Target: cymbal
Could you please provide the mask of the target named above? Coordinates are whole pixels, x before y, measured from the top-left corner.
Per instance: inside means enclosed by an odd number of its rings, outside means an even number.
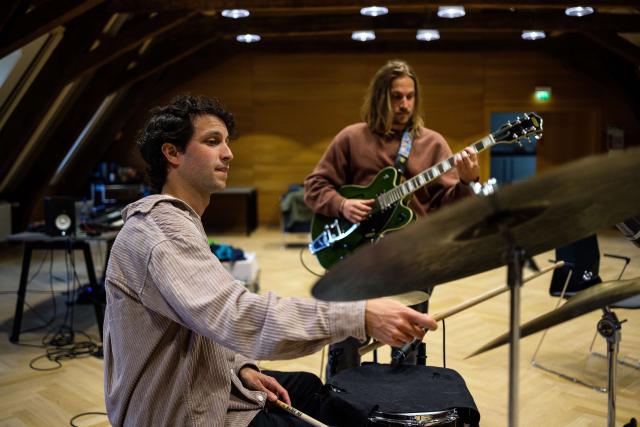
[[[410,292],[389,296],[389,298],[401,303],[406,306],[411,306],[419,304],[425,302],[429,299],[430,295],[426,292],[422,291],[410,291]]]
[[[521,338],[551,327],[582,315],[597,309],[604,307],[633,296],[640,294],[640,278],[629,280],[623,280],[606,282],[593,286],[582,291],[572,297],[561,307],[536,318],[528,322],[521,326],[520,335]],[[468,356],[469,358],[503,345],[509,342],[509,334],[505,333],[486,344]]]
[[[640,206],[640,148],[634,148],[612,156],[605,154],[585,158],[540,174],[534,178],[507,186],[486,197],[470,197],[448,206],[396,232],[390,233],[376,243],[362,247],[336,264],[314,285],[312,292],[315,297],[326,300],[345,301],[371,298],[423,289],[495,268],[505,264],[505,255],[512,244],[523,249],[527,256],[532,256],[579,239],[637,214]]]

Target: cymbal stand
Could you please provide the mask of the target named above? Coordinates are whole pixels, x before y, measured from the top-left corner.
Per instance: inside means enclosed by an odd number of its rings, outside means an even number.
[[[509,406],[508,423],[508,427],[517,427],[518,423],[518,394],[519,350],[520,328],[520,294],[522,283],[522,274],[525,258],[525,251],[515,245],[508,231],[505,236],[509,241],[509,248],[505,255],[507,266],[507,283],[510,288],[510,321],[509,344],[509,395],[508,402]]]
[[[615,387],[617,372],[617,361],[619,349],[619,345],[621,340],[621,323],[618,319],[615,313],[611,311],[608,307],[604,307],[602,319],[598,322],[597,329],[600,334],[604,337],[607,342],[608,366],[608,406],[607,427],[615,427],[616,399],[616,391]]]

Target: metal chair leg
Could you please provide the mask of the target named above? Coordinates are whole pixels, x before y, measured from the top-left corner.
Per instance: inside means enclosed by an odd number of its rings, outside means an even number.
[[[530,362],[533,367],[540,369],[544,371],[555,375],[561,378],[565,379],[592,389],[596,391],[605,393],[608,391],[607,387],[603,387],[588,383],[577,378],[573,377],[561,372],[539,363],[536,358],[548,331],[546,328],[543,333]],[[564,297],[573,272],[574,271],[570,269],[566,279],[559,299],[555,307],[556,310],[560,305]]]

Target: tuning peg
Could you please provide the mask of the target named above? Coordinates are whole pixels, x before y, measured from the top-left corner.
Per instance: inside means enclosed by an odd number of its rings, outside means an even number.
[[[522,114],[524,115],[524,119],[527,120],[529,119],[529,115],[526,113]]]
[[[541,138],[541,136],[537,134],[533,137],[537,140],[540,140]]]

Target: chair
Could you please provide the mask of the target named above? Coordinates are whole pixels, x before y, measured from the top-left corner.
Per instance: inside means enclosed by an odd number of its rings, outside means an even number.
[[[290,184],[286,193],[283,194],[280,201],[280,206],[282,230],[285,237],[285,246],[290,247],[298,247],[296,246],[306,247],[309,240],[309,235],[311,228],[311,220],[314,214],[304,201],[304,187],[300,184]],[[299,237],[292,239],[287,238],[294,235]]]
[[[549,291],[551,295],[559,297],[555,309],[561,304],[562,300],[570,297],[583,290],[602,282],[599,273],[600,254],[596,235],[592,235],[562,247],[556,248],[556,259],[565,261],[565,266],[554,271]],[[545,330],[531,359],[531,364],[535,367],[600,392],[607,392],[607,388],[589,383],[541,364],[537,361],[536,357],[549,330]],[[610,308],[640,308],[640,297],[633,297],[611,306]],[[630,259],[622,256],[610,254],[603,254],[607,257],[626,260],[618,279],[620,279]],[[592,352],[595,336],[589,349],[592,354],[602,357],[606,356]],[[638,366],[619,359],[619,362],[634,367]]]

